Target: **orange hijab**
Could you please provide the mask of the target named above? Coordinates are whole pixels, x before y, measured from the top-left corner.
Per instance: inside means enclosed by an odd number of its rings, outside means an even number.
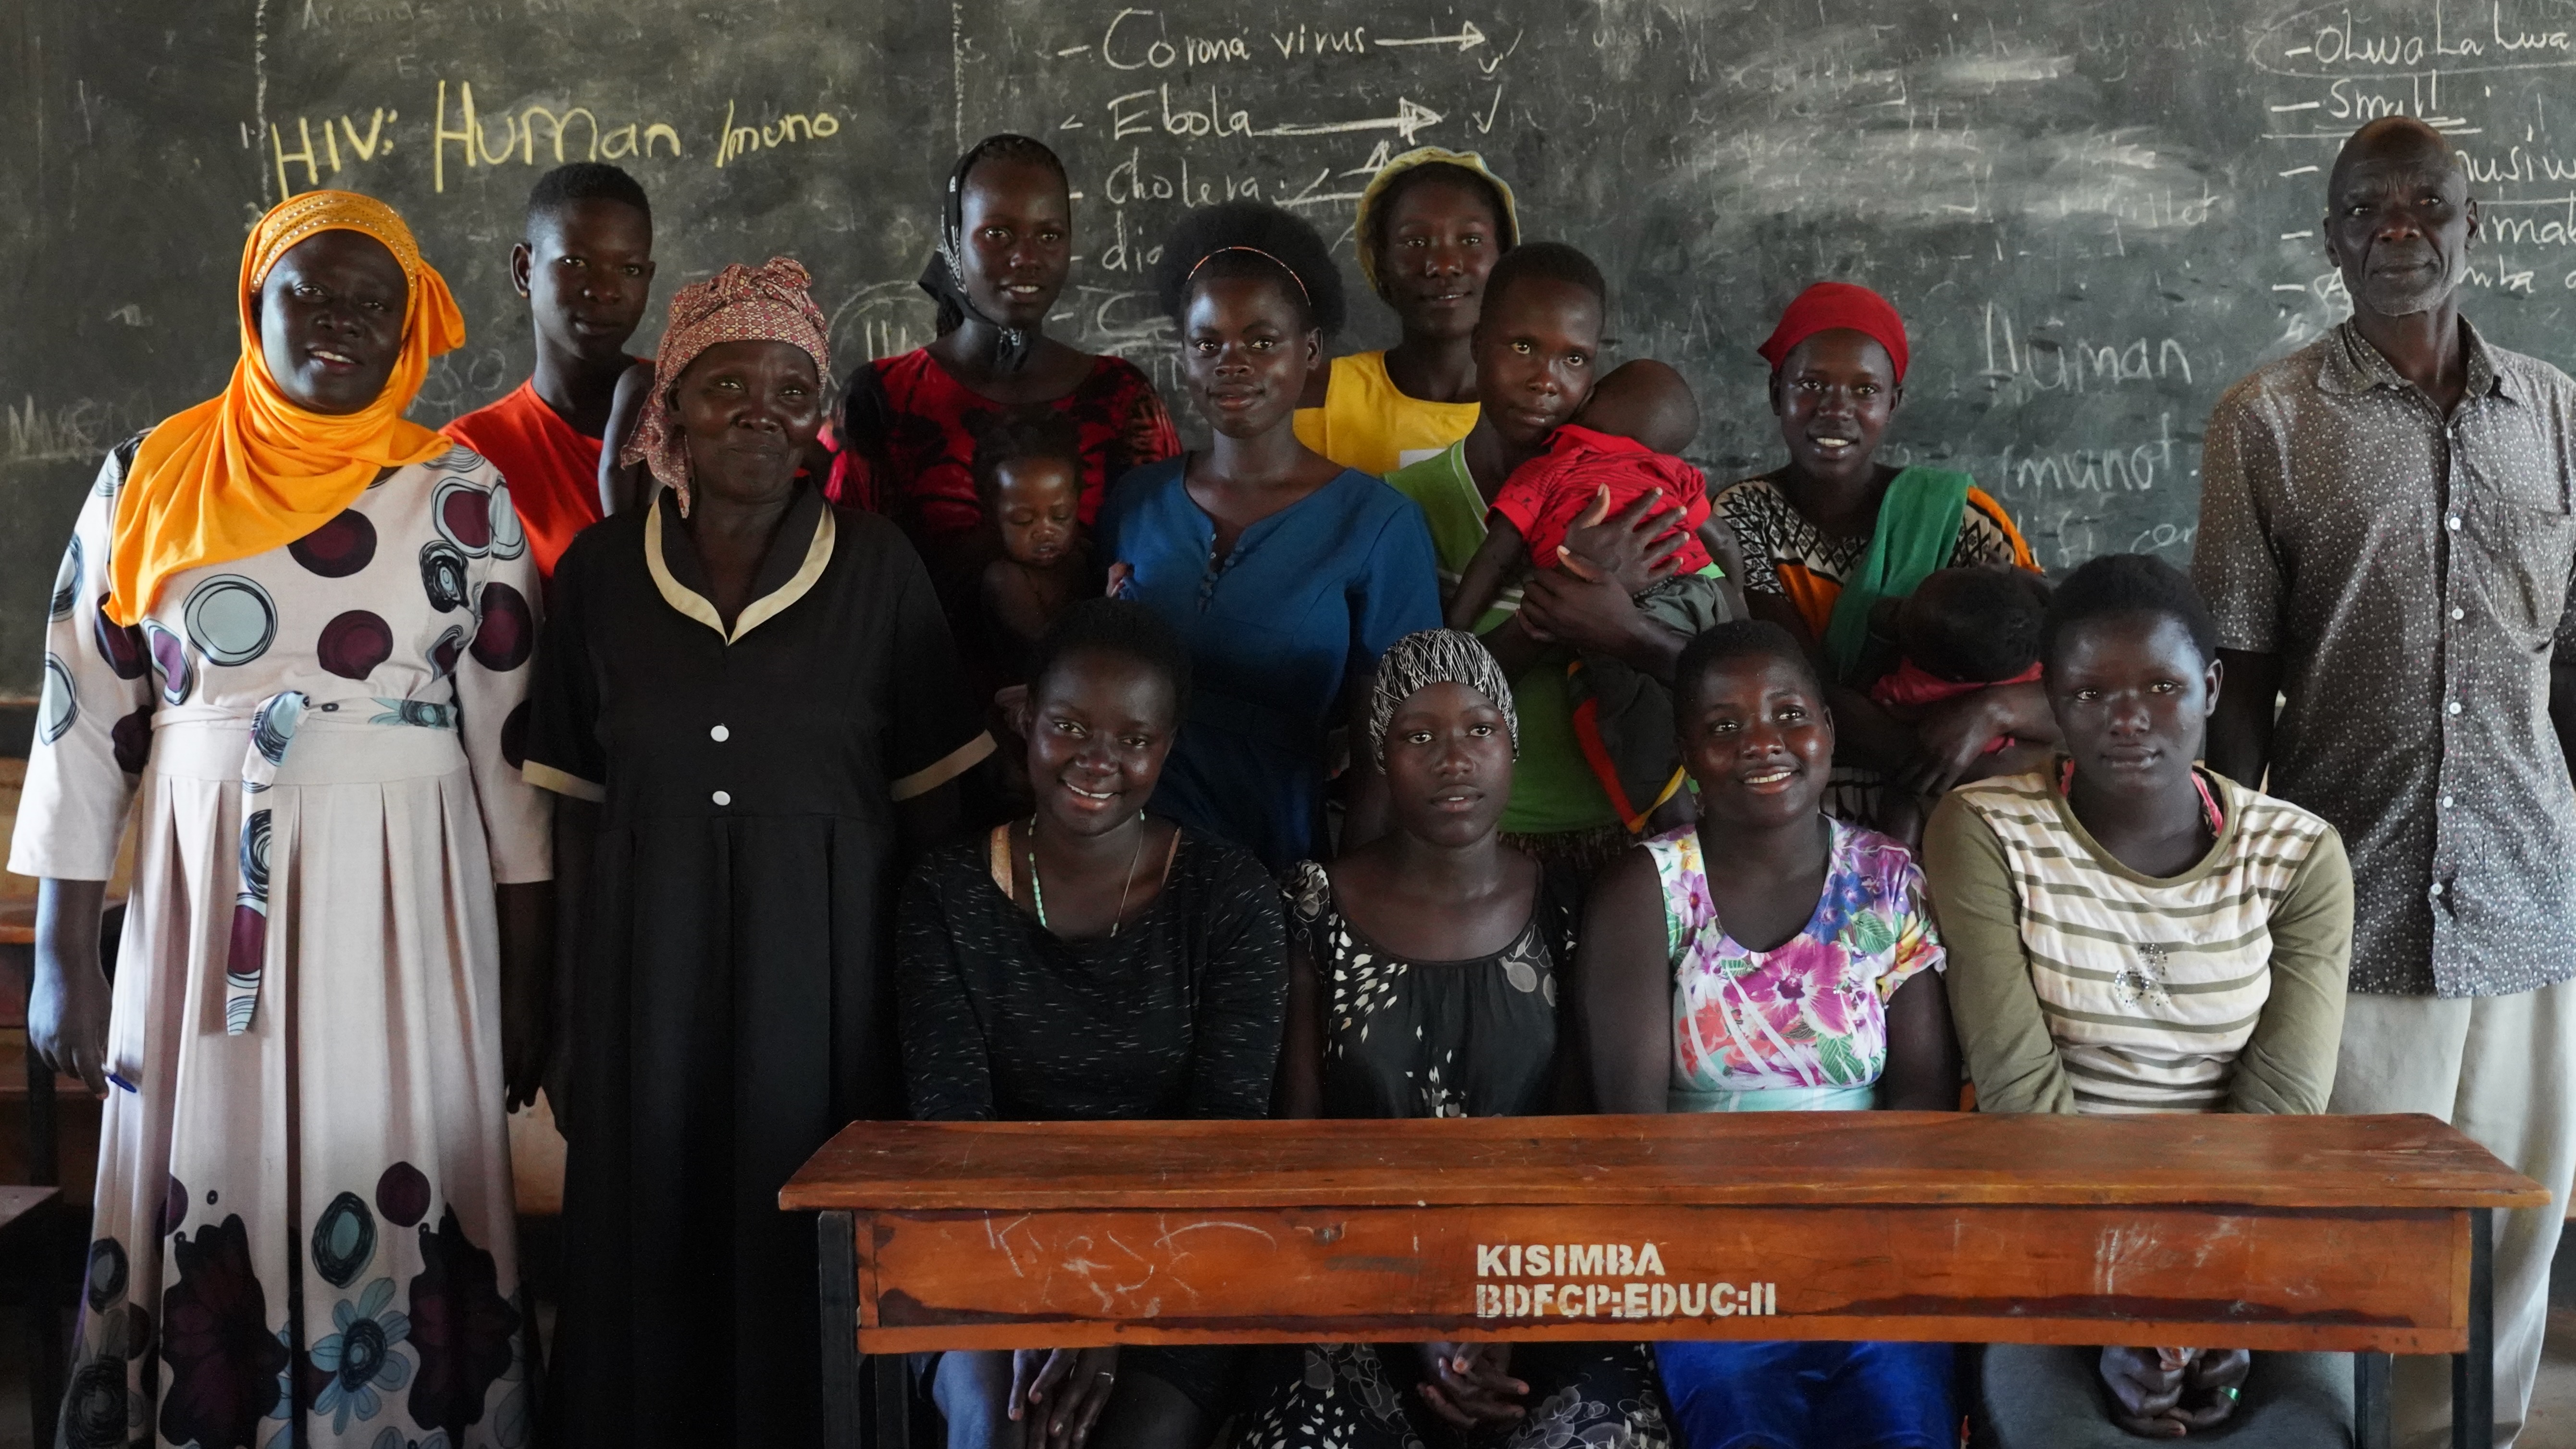
[[[241,355],[223,394],[162,421],[141,444],[116,507],[106,614],[120,626],[138,622],[166,577],[193,567],[251,557],[301,539],[349,507],[384,468],[426,461],[454,446],[446,437],[402,417],[425,380],[429,359],[459,347],[466,337],[461,314],[442,276],[422,259],[412,233],[394,210],[374,197],[321,189],[292,196],[261,218],[245,244],[239,289]],[[354,230],[383,242],[402,266],[408,285],[401,354],[377,400],[355,414],[327,415],[297,407],[277,388],[266,363],[251,302],[280,256],[314,234],[331,229]]]

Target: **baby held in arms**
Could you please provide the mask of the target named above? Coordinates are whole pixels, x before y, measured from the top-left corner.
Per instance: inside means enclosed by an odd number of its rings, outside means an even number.
[[[1099,593],[1089,541],[1077,515],[1083,478],[1079,441],[1071,422],[1053,414],[1030,417],[999,414],[977,426],[973,478],[993,553],[980,578],[979,597],[990,644],[1010,683],[1024,682],[1027,656],[1058,615],[1073,602]]]
[[[1936,570],[1904,599],[1882,600],[1875,606],[1872,632],[1878,641],[1892,640],[1898,652],[1897,661],[1870,686],[1869,696],[1900,722],[1914,725],[1929,706],[1988,688],[2040,680],[2039,638],[2051,590],[2043,578],[2017,569],[1968,567]],[[2023,743],[2010,734],[1999,734],[1986,744],[1985,753],[1992,756]],[[1983,774],[2016,772],[1988,769]]]
[[[1524,567],[1557,568],[1568,529],[1605,495],[1610,515],[1643,497],[1659,496],[1682,513],[1667,536],[1678,535],[1674,575],[1639,598],[1639,606],[1657,614],[1657,596],[1728,598],[1704,478],[1697,468],[1657,446],[1669,435],[1685,439],[1696,430],[1696,409],[1677,377],[1670,403],[1656,390],[1638,388],[1584,410],[1582,422],[1556,426],[1544,453],[1517,468],[1491,503],[1485,540],[1464,570],[1447,614],[1451,628],[1471,628]],[[1717,617],[1740,616],[1740,609],[1721,608]]]

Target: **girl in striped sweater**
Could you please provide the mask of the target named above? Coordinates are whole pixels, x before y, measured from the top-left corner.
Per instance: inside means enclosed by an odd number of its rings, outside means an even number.
[[[2184,575],[2158,560],[2135,554],[2101,557],[2074,571],[2056,591],[2040,639],[2044,682],[2065,750],[2040,770],[1966,785],[1944,800],[1925,831],[1924,866],[1948,960],[1951,1007],[1982,1111],[2120,1114],[2216,1111],[2318,1113],[2326,1109],[2340,1036],[2351,933],[2352,881],[2341,839],[2318,815],[2240,786],[2196,764],[2222,682],[2213,620]],[[2269,1355],[2257,1366],[2241,1351],[1989,1347],[1984,1394],[1997,1445],[2070,1449],[2200,1433],[2240,1415],[2253,1442],[2282,1446],[2347,1443],[2349,1371],[2317,1355]],[[2107,1417],[2093,1378],[2111,1395]]]

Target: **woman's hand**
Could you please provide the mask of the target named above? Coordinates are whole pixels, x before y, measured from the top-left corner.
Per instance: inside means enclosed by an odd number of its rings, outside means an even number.
[[[2200,1351],[2189,1349],[2151,1349],[2113,1346],[2102,1349],[2099,1372],[2114,1401],[2113,1420],[2132,1433],[2153,1438],[2180,1438],[2192,1427],[2176,1413],[2184,1395],[2186,1375]]]
[[[2243,1349],[2204,1349],[2186,1370],[2183,1396],[2173,1415],[2190,1430],[2207,1430],[2227,1420],[2236,1410],[2241,1389],[2250,1371],[2250,1352]]]
[[[556,904],[553,882],[496,885],[495,894],[499,926],[502,1035],[505,1111],[515,1112],[533,1103],[545,1079],[554,1042],[550,1019],[554,987]]]
[[[1135,569],[1131,563],[1120,561],[1110,564],[1107,571],[1104,597],[1119,599],[1131,597]]]
[[[1115,1381],[1118,1349],[1114,1347],[1015,1351],[1009,1401],[1009,1418],[1025,1423],[1021,1442],[1030,1449],[1079,1449],[1087,1443],[1110,1398]]]
[[[1930,706],[1916,725],[1917,755],[1899,774],[1899,785],[1923,797],[1937,799],[1959,784],[1998,736],[2008,732],[1996,691],[1988,688]]]
[[[1684,509],[1657,492],[1638,497],[1612,517],[1609,513],[1610,493],[1604,486],[1589,507],[1569,526],[1557,560],[1563,570],[1585,580],[1613,582],[1630,598],[1677,572],[1675,558],[1685,542],[1679,527]],[[1533,569],[1539,575],[1555,573],[1555,568]]]
[[[1434,1413],[1457,1428],[1471,1430],[1483,1425],[1514,1423],[1527,1415],[1519,1401],[1529,1393],[1527,1384],[1508,1376],[1509,1344],[1432,1342],[1418,1345],[1427,1376],[1418,1389],[1421,1397]]]
[[[34,969],[27,1009],[28,1044],[55,1072],[80,1078],[94,1095],[104,1096],[108,1088],[106,1055],[111,1002],[109,989],[100,962],[100,924],[105,882],[46,878],[40,883]]]

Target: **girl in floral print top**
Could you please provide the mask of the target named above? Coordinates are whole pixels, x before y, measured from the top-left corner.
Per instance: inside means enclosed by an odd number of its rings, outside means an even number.
[[[1956,1048],[1940,973],[1945,958],[1932,926],[1922,877],[1909,852],[1886,836],[1824,816],[1819,808],[1833,761],[1834,730],[1813,668],[1795,639],[1776,624],[1742,620],[1699,635],[1676,668],[1676,707],[1684,761],[1699,789],[1700,823],[1646,842],[1605,872],[1588,911],[1584,979],[1596,1092],[1604,1112],[1956,1107]],[[1647,1040],[1670,1040],[1670,1052],[1636,1050]]]
[[[1648,842],[1607,867],[1593,891],[1574,977],[1597,1108],[1610,1113],[1956,1107],[1958,1055],[1922,879],[1906,849],[1883,835],[1824,816],[1821,808],[1833,762],[1834,732],[1816,670],[1797,640],[1774,622],[1734,621],[1698,635],[1675,666],[1674,703],[1681,756],[1699,791],[1700,823]],[[1699,1449],[1730,1443],[1870,1445],[1877,1449],[1948,1449],[1956,1443],[1950,1347],[1917,1343],[1707,1343],[1659,1344],[1656,1356],[1681,1443]]]

